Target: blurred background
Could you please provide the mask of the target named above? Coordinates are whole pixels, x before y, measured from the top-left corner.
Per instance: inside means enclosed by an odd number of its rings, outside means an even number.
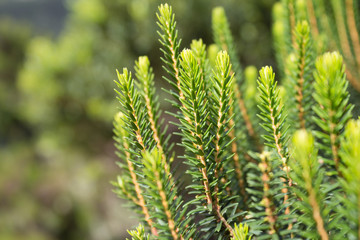
[[[115,69],[131,68],[139,55],[148,55],[155,72],[159,95],[164,94],[159,87],[170,87],[163,82],[158,38],[155,12],[162,0],[0,0],[0,240],[23,239],[83,239],[96,240],[125,239],[127,229],[137,225],[136,217],[126,207],[125,203],[114,194],[110,183],[121,172],[116,165],[112,136],[112,121],[117,109],[114,90]],[[183,39],[182,47],[189,46],[192,38],[202,38],[206,44],[212,44],[211,21],[211,9],[220,4],[225,8],[236,42],[242,64],[260,67],[266,64],[274,65],[271,36],[271,8],[275,0],[189,0],[177,1],[169,1],[173,8],[178,22],[179,34]],[[162,109],[170,108],[165,101]]]

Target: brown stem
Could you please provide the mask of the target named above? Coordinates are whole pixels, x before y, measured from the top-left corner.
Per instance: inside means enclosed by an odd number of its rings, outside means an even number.
[[[320,209],[315,197],[315,195],[313,189],[312,188],[310,194],[309,198],[311,207],[312,205],[313,211],[313,217],[316,223],[318,232],[320,235],[322,240],[328,240],[329,238],[329,237],[324,227],[324,222],[321,216]]]
[[[359,68],[360,60],[360,54],[359,35],[358,30],[356,26],[354,11],[353,6],[353,0],[346,0],[346,16],[347,22],[349,29],[350,36],[355,53],[356,59],[356,64]]]
[[[221,211],[217,194],[219,190],[217,184],[215,187],[215,194],[212,194],[209,183],[209,180],[207,170],[207,165],[206,160],[204,154],[204,149],[202,144],[203,142],[203,136],[199,133],[192,131],[191,130],[191,135],[197,137],[195,138],[199,139],[201,144],[196,143],[198,142],[193,142],[193,144],[194,148],[200,150],[202,154],[197,154],[196,157],[203,166],[199,169],[202,175],[202,182],[204,187],[205,195],[206,200],[208,205],[212,206],[212,211],[217,219],[217,220],[222,222],[228,230],[229,231],[231,236],[234,236],[232,227],[229,224],[223,216],[221,212]],[[194,121],[195,127],[201,125],[200,123],[195,121],[195,123]],[[215,173],[218,177],[218,169],[216,169]],[[194,111],[194,115],[195,113],[194,119],[197,119],[196,113]],[[212,197],[212,196],[214,195],[214,201]],[[189,116],[188,119],[190,120]],[[219,149],[218,146],[217,149]]]
[[[250,137],[255,141],[257,150],[260,151],[262,151],[263,146],[260,144],[259,143],[258,137],[255,132],[249,116],[248,113],[248,111],[243,98],[240,90],[238,85],[236,84],[234,84],[234,89],[235,97],[237,101],[242,115],[245,122],[246,128],[248,132]]]
[[[237,86],[236,81],[234,81],[234,90],[235,96],[239,105],[240,110],[242,115],[245,122],[246,127],[250,137],[251,137],[258,143],[258,140],[252,124],[250,118],[248,114],[248,111],[244,101],[242,97],[242,95],[238,85]],[[224,35],[220,35],[220,41],[222,45],[222,49],[226,51],[230,51],[227,49],[229,48],[226,40]],[[234,70],[231,70],[230,74],[232,75],[236,74],[232,71]],[[259,151],[260,149],[261,151],[261,147],[259,147],[259,143],[257,146]]]
[[[354,68],[358,70],[360,65],[360,45],[359,34],[358,30],[356,26],[354,11],[353,6],[353,0],[346,0],[346,16],[347,22],[349,29],[350,36],[354,50],[356,63],[357,68]],[[356,90],[360,92],[360,83],[358,79],[354,79],[352,75],[347,73],[350,82]]]
[[[338,137],[335,131],[336,125],[335,123],[331,122],[330,121],[329,126],[330,132],[329,130],[330,137],[330,141],[332,153],[335,164],[335,168],[339,175],[340,176],[342,176],[342,174],[339,168],[339,160],[340,162],[338,151],[339,147],[337,143],[337,139]],[[329,114],[329,119],[333,119],[333,117],[335,113],[333,110],[331,110],[327,113]]]
[[[158,130],[156,126],[155,118],[153,113],[153,109],[150,101],[149,94],[149,90],[146,86],[144,90],[145,94],[145,100],[148,116],[149,116],[150,126],[153,133],[153,137],[156,143],[156,147],[158,148],[161,153],[161,156],[164,166],[167,177],[168,177],[169,175],[172,182],[172,177],[170,171],[170,167],[168,163],[167,162],[164,150],[161,143]]]
[[[213,204],[210,187],[209,185],[209,181],[207,173],[206,161],[204,156],[198,155],[196,157],[201,163],[204,167],[201,168],[200,171],[202,173],[203,179],[203,183],[207,204],[212,206]],[[195,143],[193,145],[197,148],[195,149],[200,149],[203,153],[203,146],[202,146]],[[201,140],[201,136],[197,134],[197,135]],[[195,135],[195,133],[191,133],[194,135]]]
[[[292,186],[292,181],[290,177],[290,169],[288,165],[287,164],[287,157],[281,152],[283,152],[283,148],[281,145],[280,141],[281,133],[276,134],[277,128],[278,130],[278,126],[279,125],[275,124],[274,110],[271,106],[271,101],[269,98],[268,101],[270,111],[271,123],[273,130],[273,136],[275,140],[275,145],[277,152],[279,155],[281,159],[283,167],[284,172],[285,171],[287,178],[288,179],[284,181],[284,187],[282,190],[285,195],[284,196],[284,200],[283,204],[286,205],[288,201],[288,190],[286,185],[290,187]],[[288,206],[285,210],[285,214],[289,215],[290,211],[290,206]],[[291,230],[292,226],[290,223],[289,227]],[[286,183],[287,180],[287,185]]]
[[[145,202],[140,186],[137,180],[136,175],[134,172],[134,168],[132,166],[132,172],[133,172],[132,176],[132,180],[135,187],[135,191],[136,191],[139,202],[145,216],[145,219],[148,223],[151,229],[152,235],[153,233],[156,237],[157,235],[157,231],[155,227],[153,227],[152,221],[151,219],[147,208]],[[131,108],[131,113],[133,117],[135,120],[134,124],[136,125],[137,130],[135,131],[136,137],[136,138],[138,142],[142,148],[142,150],[146,150],[143,139],[141,135],[140,130],[141,129],[139,124],[137,115],[136,114],[133,101],[130,95],[130,91],[127,94],[128,99],[130,99],[130,103],[129,104]]]
[[[317,27],[317,22],[315,14],[314,7],[312,0],[307,0],[307,6],[309,17],[311,28],[311,29],[313,33],[314,39],[318,39],[317,38],[319,34],[318,25]]]
[[[175,78],[177,82],[177,86],[180,91],[181,84],[180,86],[179,70],[177,64],[178,66],[178,61],[176,57],[175,49],[175,45],[173,41],[172,36],[169,29],[170,29],[169,23],[170,22],[166,21],[166,25],[167,29],[166,31],[168,38],[169,44],[170,42],[170,47],[172,63],[173,70],[175,71]],[[180,92],[180,99],[183,99],[184,97],[182,92]]]
[[[174,240],[175,240],[179,239],[178,233],[178,229],[176,229],[175,222],[171,213],[164,189],[162,183],[159,173],[156,166],[154,166],[153,169],[158,190],[161,200],[162,204],[164,208],[165,214],[167,218],[169,228],[172,236]],[[184,239],[183,236],[180,236],[180,238],[182,240]]]
[[[249,134],[252,138],[255,138],[255,132],[251,122],[250,117],[249,117],[247,108],[244,101],[240,90],[236,83],[235,86],[235,95],[237,99],[240,109],[246,125],[247,130]]]
[[[309,194],[309,201],[313,211],[313,217],[316,223],[317,230],[322,240],[328,240],[329,238],[327,231],[325,230],[323,218],[322,219],[320,207],[316,199],[316,196],[315,191],[312,186],[312,180],[309,176],[309,174],[305,173],[308,171],[303,171],[303,175],[306,183],[306,188]]]
[[[215,211],[215,213],[218,219],[223,223],[230,233],[231,237],[234,237],[234,231],[230,224],[227,221],[223,216],[221,212],[221,210],[219,204],[214,204],[213,208]]]
[[[275,209],[272,201],[270,196],[269,195],[270,186],[269,185],[270,178],[269,173],[269,168],[266,157],[267,156],[263,155],[261,157],[261,162],[259,165],[259,167],[262,173],[261,180],[262,180],[264,193],[263,197],[263,201],[264,205],[268,223],[269,221],[270,227],[269,234],[273,235],[273,234],[277,233],[276,223],[277,219],[277,217],[275,213]]]
[[[138,198],[134,197],[131,193],[129,193],[125,187],[125,185],[122,185],[118,187],[122,188],[121,189],[123,194],[125,194],[127,198],[131,200],[134,203],[139,206],[141,206],[139,202]]]
[[[271,101],[269,98],[268,100],[270,112],[271,123],[273,131],[273,136],[275,140],[275,145],[277,152],[279,155],[282,161],[283,167],[286,174],[289,182],[288,183],[289,187],[291,187],[292,183],[289,173],[289,168],[287,165],[287,157],[282,153],[283,149],[283,148],[280,142],[281,133],[276,134],[277,128],[278,130],[278,126],[279,125],[275,124],[275,118],[273,114],[274,110],[271,106]]]
[[[339,160],[338,151],[338,147],[336,143],[337,135],[331,131],[333,131],[333,129],[331,129],[330,137],[331,145],[332,152],[335,164],[335,167],[339,174],[340,177],[341,175],[341,173],[339,169]],[[335,127],[333,123],[329,124],[334,127],[332,128],[336,128]]]
[[[197,158],[201,163],[201,164],[205,166],[206,167],[201,168],[201,172],[203,177],[203,181],[204,189],[206,197],[207,203],[212,205],[212,199],[210,191],[209,180],[207,174],[206,162],[204,157],[202,156],[197,156]]]
[[[171,58],[172,60],[172,66],[175,73],[174,75],[175,75],[176,82],[179,93],[179,99],[181,103],[185,100],[185,98],[183,92],[181,91],[181,87],[180,72],[178,66],[178,59],[176,58],[175,45],[173,41],[172,36],[169,30],[170,28],[169,24],[167,21],[166,24],[167,29],[166,31],[169,43],[170,43]],[[191,125],[191,121],[188,116],[185,116],[185,118]],[[183,103],[182,106],[186,111],[187,109],[187,108]]]
[[[205,195],[206,200],[208,205],[213,205],[213,201],[212,199],[211,192],[209,184],[209,179],[207,173],[206,160],[204,156],[204,154],[199,155],[198,153],[196,156],[196,157],[203,166],[203,167],[199,169],[202,175],[203,179],[202,178],[202,183],[204,187]],[[199,149],[203,154],[205,152],[202,145],[196,143],[198,142],[194,142],[192,143],[195,149]],[[199,138],[202,143],[202,136],[199,134],[193,131],[190,131],[192,136]],[[184,115],[185,119],[188,119],[188,121],[192,122],[190,118],[185,113]],[[197,122],[194,122],[195,126],[201,125]],[[197,119],[195,115],[193,119]],[[188,111],[187,111],[184,109],[185,112],[190,112]],[[182,93],[181,88],[180,91]]]
[[[220,209],[219,202],[217,195],[218,194],[214,194],[214,200],[213,202],[211,190],[209,185],[209,181],[207,173],[206,162],[205,157],[203,156],[198,155],[197,158],[201,163],[204,167],[200,169],[203,176],[203,182],[205,193],[206,198],[208,205],[212,205],[213,213],[214,213],[216,218],[223,223],[230,233],[232,237],[233,235],[233,230],[232,228],[223,216]],[[203,146],[195,144],[197,148],[204,152],[203,147]],[[198,134],[196,134],[198,138],[202,140],[202,136]],[[215,192],[218,192],[218,186],[215,186]]]
[[[224,103],[221,101],[222,97],[220,97],[217,125],[216,139],[215,146],[215,159],[216,167],[215,165],[214,175],[215,179],[219,179],[219,167],[221,159],[218,156],[220,152],[220,148],[219,144],[220,138],[220,132],[219,132],[221,128],[224,123],[220,121],[222,117],[222,114],[221,109]],[[223,216],[221,213],[221,209],[219,203],[218,195],[219,191],[219,187],[217,183],[214,188],[214,192],[213,197],[214,195],[214,202],[213,202],[216,215],[217,215],[219,220],[223,222],[223,223],[229,231],[232,236],[233,236],[233,229]]]
[[[350,84],[359,92],[360,92],[360,81],[357,80],[347,68],[345,71],[346,73],[346,77],[348,81],[349,79]]]
[[[141,207],[143,213],[145,218],[145,220],[148,224],[150,228],[153,235],[157,236],[157,230],[153,225],[153,223],[150,217],[148,209],[146,206],[142,191],[138,182],[133,163],[130,160],[131,157],[129,151],[129,147],[126,139],[123,139],[123,146],[125,150],[126,160],[130,174],[135,190],[136,194],[138,200],[134,199],[131,199],[135,202],[134,203]]]
[[[243,177],[243,173],[241,168],[239,155],[237,151],[238,151],[238,149],[236,141],[232,141],[231,146],[231,151],[233,155],[233,158],[232,158],[234,162],[235,172],[237,179],[238,184],[240,191],[241,195],[242,193],[244,204],[247,200],[247,195],[245,189],[245,185]],[[235,135],[234,122],[232,118],[229,122],[229,127],[231,130],[229,133],[229,137],[232,139],[236,138],[235,137]],[[231,115],[233,114],[233,110],[231,107],[229,114]]]
[[[351,52],[349,39],[347,38],[346,25],[343,18],[341,12],[343,12],[339,9],[338,11],[335,11],[335,21],[337,25],[337,28],[339,35],[341,47],[343,51],[345,59],[350,59],[352,55]]]

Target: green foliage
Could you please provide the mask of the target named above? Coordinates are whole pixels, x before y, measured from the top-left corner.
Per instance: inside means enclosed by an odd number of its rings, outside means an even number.
[[[273,69],[267,66],[260,70],[255,94],[256,70],[247,67],[243,78],[224,8],[217,7],[213,11],[213,29],[216,46],[206,47],[202,40],[193,40],[189,49],[180,50],[181,39],[178,34],[174,13],[168,4],[161,4],[157,13],[163,65],[171,89],[167,90],[172,96],[171,102],[177,109],[177,113],[168,113],[179,120],[170,124],[178,128],[184,154],[178,157],[189,167],[186,171],[192,182],[182,189],[174,175],[171,153],[163,154],[162,139],[154,137],[161,127],[161,122],[156,117],[153,128],[151,118],[159,111],[154,94],[153,76],[147,57],[141,57],[135,66],[139,83],[138,90],[129,72],[125,67],[122,74],[118,74],[117,91],[121,108],[114,124],[118,151],[123,159],[123,173],[115,186],[121,197],[131,199],[153,239],[248,239],[252,237],[258,239],[336,239],[345,235],[355,239],[358,232],[358,170],[357,158],[359,138],[358,121],[351,120],[353,106],[350,102],[342,56],[337,52],[320,54],[314,65],[316,53],[312,46],[312,40],[304,1],[283,1],[298,12],[290,26],[293,30],[291,43],[283,45],[281,52],[289,61],[283,62],[285,86],[292,91],[283,91],[284,86],[278,86]],[[262,130],[250,119],[257,114]],[[278,5],[277,13],[285,10]],[[291,18],[291,11],[283,14]],[[181,198],[185,191],[189,198]],[[264,140],[258,139],[259,134],[263,136]]]
[[[180,128],[182,132],[183,140],[182,144],[186,150],[185,156],[188,164],[192,167],[189,172],[194,178],[194,184],[189,186],[194,190],[190,192],[197,195],[196,200],[191,203],[195,205],[197,212],[193,211],[192,214],[199,214],[204,213],[209,215],[201,225],[206,225],[207,231],[220,230],[223,223],[228,229],[228,222],[224,220],[220,205],[225,209],[234,207],[227,198],[225,193],[227,184],[220,183],[218,179],[225,178],[223,167],[229,158],[226,152],[227,147],[231,142],[224,141],[227,137],[228,133],[226,129],[229,120],[228,115],[228,107],[231,96],[232,77],[230,74],[230,60],[228,55],[224,52],[220,52],[217,57],[216,66],[213,73],[211,95],[212,110],[208,112],[210,100],[206,99],[206,93],[202,85],[204,82],[201,77],[198,64],[191,50],[184,50],[181,54],[181,90],[184,96],[183,107],[181,108],[183,115],[180,119],[182,125]],[[210,223],[217,219],[220,223],[211,227]],[[201,205],[208,206],[204,209]]]
[[[236,50],[234,45],[234,41],[232,35],[230,31],[230,27],[224,10],[222,7],[218,7],[213,9],[212,17],[212,21],[213,25],[212,25],[215,43],[217,44],[219,48],[228,52],[230,56],[233,66],[234,72],[236,72],[239,76],[237,77],[240,81],[241,77],[241,71],[240,64],[238,58],[236,54]]]
[[[141,225],[140,225],[135,229],[137,230],[132,230],[127,232],[132,236],[132,240],[148,240],[150,239],[149,235],[145,234],[144,227]]]
[[[292,178],[297,184],[293,189],[296,195],[301,201],[295,201],[296,206],[301,212],[298,219],[300,223],[304,223],[306,227],[300,234],[303,237],[309,239],[329,239],[328,233],[333,230],[328,226],[330,221],[330,206],[325,203],[324,184],[324,169],[321,169],[317,157],[317,153],[314,147],[314,139],[312,135],[304,130],[299,130],[294,135],[292,140],[293,156],[294,161],[291,161],[291,167],[293,170]]]
[[[239,224],[240,225],[235,224],[234,229],[234,238],[230,239],[233,240],[251,240],[251,236],[248,236],[248,227],[245,223],[245,225]]]
[[[346,195],[344,196],[339,195],[340,201],[345,204],[338,206],[337,212],[345,219],[347,219],[346,230],[347,230],[346,237],[349,239],[354,239],[359,238],[359,232],[360,226],[359,224],[360,214],[358,206],[359,202],[359,195],[360,191],[359,187],[360,179],[359,171],[360,163],[360,155],[359,151],[360,147],[360,120],[350,120],[346,126],[341,147],[340,154],[343,163],[340,167],[340,170],[345,180],[341,180],[340,183]],[[343,231],[339,235],[341,234],[345,235]]]
[[[172,14],[172,9],[169,5],[165,4],[166,5],[161,5],[159,9],[159,13],[157,17],[159,21],[158,24],[162,31],[157,33],[160,35],[160,42],[163,47],[161,50],[164,54],[164,58],[161,59],[165,64],[164,68],[168,73],[172,79],[164,78],[178,91],[170,93],[177,99],[182,98],[181,94],[179,95],[180,90],[179,67],[180,63],[179,59],[180,49],[179,51],[181,41],[178,38],[178,32],[176,29],[175,15]]]
[[[288,156],[288,152],[286,147],[288,139],[287,138],[287,127],[285,122],[286,116],[284,113],[283,106],[280,106],[281,101],[279,97],[279,91],[277,88],[277,82],[275,82],[275,75],[271,67],[265,67],[261,69],[259,78],[258,83],[258,88],[260,92],[261,103],[258,106],[261,112],[259,116],[263,121],[262,126],[268,134],[263,136],[267,145],[275,149],[279,155],[280,158],[286,163]]]
[[[143,172],[146,177],[144,184],[150,188],[145,192],[150,195],[148,203],[154,210],[151,209],[151,217],[154,219],[165,219],[168,221],[159,221],[155,222],[154,227],[158,230],[157,234],[159,235],[158,239],[170,239],[168,238],[180,239],[184,238],[187,239],[191,237],[193,233],[192,231],[187,232],[187,227],[192,219],[190,218],[184,218],[184,216],[187,211],[187,207],[184,208],[182,198],[176,194],[178,194],[176,186],[172,184],[168,174],[165,169],[162,159],[162,153],[155,149],[150,153],[146,151],[143,155],[143,163],[144,165]]]
[[[316,131],[316,136],[321,143],[321,147],[324,151],[324,160],[332,156],[333,161],[328,162],[329,164],[334,166],[334,170],[339,171],[339,152],[340,141],[339,137],[342,130],[347,122],[352,116],[351,111],[353,107],[349,102],[349,93],[347,92],[348,82],[346,81],[345,72],[341,55],[335,52],[333,53],[327,53],[317,59],[316,63],[315,82],[314,87],[316,92],[314,95],[314,99],[318,104],[313,108],[317,116],[314,120],[322,131]]]
[[[358,20],[359,2],[352,0],[347,0],[339,1],[333,0],[329,1],[323,0],[282,0],[274,6],[273,14],[275,22],[273,29],[275,44],[277,50],[277,60],[279,61],[281,69],[285,72],[285,63],[287,55],[291,52],[291,46],[295,41],[295,37],[292,32],[298,22],[305,20],[309,22],[311,35],[314,39],[314,44],[315,52],[320,53],[331,50],[338,50],[344,57],[347,67],[346,73],[350,83],[356,91],[360,91],[359,68],[360,52],[359,29]],[[288,47],[281,49],[281,44],[287,43]]]
[[[251,197],[251,202],[249,208],[248,219],[248,224],[250,228],[250,232],[255,235],[259,235],[265,239],[274,239],[289,238],[289,232],[287,228],[289,224],[289,214],[284,212],[286,210],[285,206],[290,204],[285,202],[284,188],[284,179],[286,176],[281,168],[282,162],[273,152],[265,151],[260,154],[253,154],[252,156],[255,161],[248,164],[249,171],[247,180],[248,182],[248,191]]]
[[[312,87],[313,81],[314,59],[312,47],[312,43],[310,40],[310,28],[306,20],[298,23],[294,32],[296,39],[293,48],[294,53],[289,55],[288,60],[288,81],[286,89],[288,99],[292,104],[287,104],[290,117],[294,117],[291,122],[292,122],[292,130],[303,128],[301,129],[311,128],[313,124],[311,118],[313,114],[311,107],[313,106],[313,102],[312,95],[313,91]]]

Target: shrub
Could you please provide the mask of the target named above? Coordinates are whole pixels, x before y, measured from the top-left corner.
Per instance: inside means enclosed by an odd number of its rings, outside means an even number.
[[[267,66],[260,69],[257,81],[257,92],[250,91],[254,86],[256,78],[252,67],[242,72],[224,10],[219,7],[213,10],[212,27],[216,45],[205,46],[202,40],[193,40],[189,49],[180,50],[181,41],[176,28],[175,16],[169,4],[162,4],[157,13],[163,65],[167,75],[163,77],[170,83],[172,89],[166,90],[171,96],[170,102],[178,110],[172,114],[179,121],[170,123],[178,128],[185,154],[179,157],[183,164],[188,165],[187,174],[193,181],[184,188],[174,176],[173,153],[163,122],[159,120],[161,111],[154,87],[154,75],[147,56],[140,57],[135,64],[135,77],[125,68],[118,75],[116,91],[121,108],[114,121],[116,145],[122,171],[114,185],[116,193],[121,197],[129,200],[133,209],[138,213],[146,230],[141,226],[135,231],[130,232],[134,239],[208,239],[212,237],[219,239],[288,239],[292,238],[325,239],[359,238],[359,227],[360,159],[360,120],[354,120],[352,114],[353,105],[349,101],[348,85],[343,57],[337,52],[321,53],[313,44],[313,38],[306,17],[298,17],[291,36],[293,40],[277,46],[277,50],[287,55],[283,65],[284,86],[279,86],[272,68]],[[190,197],[183,197],[185,191]]]
[[[81,238],[92,239],[111,239],[122,236],[132,221],[123,220],[114,212],[121,211],[109,189],[108,181],[117,173],[111,166],[114,153],[110,137],[112,133],[112,117],[116,111],[112,80],[113,70],[116,66],[129,65],[138,54],[148,54],[153,64],[161,61],[159,57],[161,53],[153,50],[159,44],[156,38],[151,37],[156,28],[150,19],[155,18],[154,12],[161,0],[110,1],[106,0],[75,0],[66,2],[69,11],[62,31],[56,36],[46,34],[42,36],[7,21],[0,20],[0,160],[0,194],[2,198],[0,209],[1,219],[0,239],[44,238],[75,239]],[[252,34],[243,39],[245,43],[255,45],[259,40],[255,25],[262,29],[262,38],[269,38],[270,32],[266,22],[270,19],[269,14],[258,14],[264,9],[269,9],[275,0],[256,2],[229,0],[224,6],[233,11],[228,16],[238,20],[233,27],[238,30],[246,21],[246,28],[252,30]],[[203,25],[206,19],[193,17],[205,13],[210,17],[210,10],[217,0],[172,1],[179,13],[186,17],[183,39],[187,41],[195,31],[205,39],[211,38],[211,30],[204,31]],[[262,59],[270,59],[270,49],[263,47],[246,59],[252,63],[261,54]],[[25,5],[2,0],[0,5],[5,7],[2,13],[8,9],[7,5]],[[27,5],[42,5],[36,1],[30,1]],[[248,49],[246,49],[241,51],[243,60]],[[160,67],[154,72],[161,70],[161,63],[154,65]],[[244,11],[241,17],[237,16],[239,11]],[[237,37],[239,45],[245,45]]]

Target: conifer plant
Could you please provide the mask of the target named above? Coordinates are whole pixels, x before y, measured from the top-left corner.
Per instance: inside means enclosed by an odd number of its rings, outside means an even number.
[[[121,109],[114,119],[114,130],[119,164],[122,170],[114,184],[116,193],[128,201],[141,220],[140,227],[128,233],[135,239],[324,239],[360,239],[360,120],[354,120],[352,114],[353,105],[349,101],[347,74],[342,56],[337,52],[319,53],[313,45],[311,30],[306,19],[299,19],[291,31],[292,42],[282,38],[285,44],[277,45],[277,54],[287,60],[281,61],[283,83],[280,87],[272,67],[267,66],[260,69],[258,78],[253,66],[242,70],[224,10],[220,7],[213,9],[212,24],[215,43],[207,47],[201,39],[193,41],[189,47],[181,50],[181,39],[176,28],[175,14],[167,3],[160,6],[157,14],[165,80],[172,86],[166,91],[172,96],[169,100],[177,110],[171,114],[179,120],[171,123],[177,127],[185,153],[178,157],[181,163],[188,166],[186,173],[192,183],[184,187],[180,179],[175,178],[174,154],[163,122],[160,118],[161,112],[154,86],[154,76],[149,60],[145,55],[135,62],[135,75],[125,68],[117,74],[116,90]]]

